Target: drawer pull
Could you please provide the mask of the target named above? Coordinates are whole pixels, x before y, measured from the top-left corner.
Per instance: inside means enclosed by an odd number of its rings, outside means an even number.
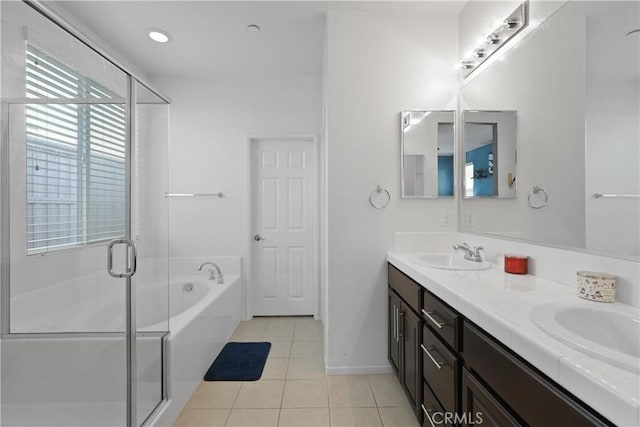
[[[436,314],[437,313],[432,312],[428,312],[423,309],[422,308],[422,312],[437,328],[442,329],[446,324],[443,322],[439,322],[432,316]]]
[[[429,411],[425,408],[424,404],[421,404],[422,411],[423,411],[429,422],[432,427],[435,427],[435,425],[429,414]]]
[[[425,348],[423,344],[421,344],[421,347],[424,352],[431,360],[439,370],[442,369],[442,366],[446,365],[446,362],[438,362],[433,356],[429,350],[434,351],[433,349],[429,349]]]

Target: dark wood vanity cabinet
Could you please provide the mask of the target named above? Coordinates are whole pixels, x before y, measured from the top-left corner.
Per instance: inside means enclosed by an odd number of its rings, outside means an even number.
[[[397,373],[401,383],[415,409],[420,400],[421,392],[421,382],[420,363],[419,359],[421,338],[420,333],[420,319],[417,313],[420,308],[420,299],[422,288],[394,267],[389,264],[389,336],[389,359]]]
[[[573,396],[484,331],[465,318],[458,312],[389,263],[388,268],[389,298],[389,358],[414,408],[417,417],[423,426],[470,426],[477,425],[502,427],[525,426],[613,426],[610,422]],[[446,418],[447,414],[457,415],[457,418]]]

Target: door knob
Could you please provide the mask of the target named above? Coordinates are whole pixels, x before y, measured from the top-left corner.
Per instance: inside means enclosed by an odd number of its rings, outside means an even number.
[[[255,236],[254,234],[254,240],[256,241],[260,241],[265,239],[258,234],[256,234]]]

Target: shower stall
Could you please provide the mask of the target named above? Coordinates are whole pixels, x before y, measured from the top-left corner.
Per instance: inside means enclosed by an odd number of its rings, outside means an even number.
[[[141,426],[151,419],[167,400],[165,341],[169,330],[168,263],[169,249],[167,189],[169,100],[86,39],[40,2],[2,2],[1,171],[0,203],[1,219],[1,397],[1,425],[8,426]]]

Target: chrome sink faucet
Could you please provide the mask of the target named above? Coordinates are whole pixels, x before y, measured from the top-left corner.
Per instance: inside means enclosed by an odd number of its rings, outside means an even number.
[[[200,265],[197,268],[198,271],[202,271],[203,267],[207,265],[212,265],[215,269],[215,270],[211,268],[209,270],[210,275],[209,276],[209,280],[216,280],[216,276],[217,278],[217,284],[224,284],[224,280],[223,275],[219,267],[215,263],[211,262],[205,262]]]
[[[461,250],[465,252],[464,259],[475,262],[482,262],[483,260],[480,251],[485,249],[481,246],[471,248],[465,241],[461,244],[454,244],[453,247],[454,250]]]

